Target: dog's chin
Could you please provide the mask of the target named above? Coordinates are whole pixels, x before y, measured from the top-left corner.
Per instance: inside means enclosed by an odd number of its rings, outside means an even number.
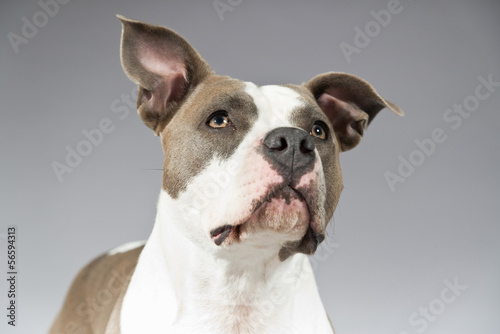
[[[306,201],[299,193],[288,187],[276,191],[268,198],[254,203],[250,216],[241,223],[234,225],[224,225],[212,231],[211,234],[212,239],[216,245],[229,246],[234,243],[247,244],[259,247],[263,247],[273,246],[280,247],[283,243],[297,241],[302,239],[306,233],[310,225],[311,217],[310,211]]]
[[[295,241],[301,239],[306,232],[310,222],[310,215],[308,207],[305,201],[298,199],[293,199],[273,198],[269,201],[263,202],[247,221],[240,226],[240,234],[239,238],[241,242],[255,237],[260,239],[264,238],[268,235],[275,242]]]

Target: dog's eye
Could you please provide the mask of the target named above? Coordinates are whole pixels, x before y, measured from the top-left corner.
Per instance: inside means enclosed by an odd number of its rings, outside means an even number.
[[[231,123],[228,116],[226,112],[221,111],[211,116],[207,122],[207,125],[213,128],[224,128],[231,124]]]
[[[311,133],[311,135],[320,139],[325,140],[327,137],[327,131],[324,125],[319,123],[315,123],[312,128]]]

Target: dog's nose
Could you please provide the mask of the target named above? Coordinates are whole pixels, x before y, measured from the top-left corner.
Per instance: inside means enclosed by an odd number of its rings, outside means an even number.
[[[287,128],[283,127],[272,130],[268,133],[263,141],[264,147],[264,154],[271,159],[271,163],[276,164],[283,169],[284,167],[287,172],[300,173],[299,169],[306,169],[313,166],[315,161],[315,155],[314,151],[315,147],[314,140],[312,136],[304,130],[296,128]]]

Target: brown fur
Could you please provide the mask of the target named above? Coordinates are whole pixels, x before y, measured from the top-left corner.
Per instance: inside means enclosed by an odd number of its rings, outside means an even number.
[[[229,158],[234,152],[250,129],[257,116],[257,110],[252,98],[243,91],[244,85],[242,81],[223,76],[211,75],[201,85],[200,89],[195,91],[181,107],[182,112],[178,112],[174,117],[175,121],[160,126],[164,127],[161,132],[163,151],[164,149],[163,187],[172,198],[177,198],[178,194],[185,189],[193,177],[197,175],[210,161],[214,155],[222,159]],[[231,114],[231,119],[234,124],[234,128],[230,127],[216,130],[208,127],[204,124],[215,111],[224,110]],[[186,134],[193,134],[187,141]]]
[[[68,292],[61,311],[50,329],[49,334],[104,334],[108,325],[114,329],[107,333],[119,333],[119,314],[122,299],[127,288],[132,274],[136,266],[138,258],[143,247],[139,247],[129,251],[112,255],[103,255],[95,259],[82,269],[74,280]]]

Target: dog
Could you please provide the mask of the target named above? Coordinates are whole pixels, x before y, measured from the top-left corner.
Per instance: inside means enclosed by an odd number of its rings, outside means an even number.
[[[138,113],[144,123],[160,138],[164,153],[163,178],[154,228],[146,243],[127,244],[104,254],[87,265],[76,277],[49,333],[107,333],[137,334],[142,333],[288,333],[334,333],[333,327],[323,306],[307,256],[314,253],[325,237],[326,228],[333,215],[343,187],[339,155],[359,144],[366,129],[380,110],[386,108],[400,116],[404,114],[397,105],[381,97],[368,82],[351,74],[331,72],[318,75],[302,85],[291,84],[258,86],[252,83],[217,75],[188,42],[171,30],[118,16],[122,24],[121,61],[125,73],[139,88],[137,103]]]

